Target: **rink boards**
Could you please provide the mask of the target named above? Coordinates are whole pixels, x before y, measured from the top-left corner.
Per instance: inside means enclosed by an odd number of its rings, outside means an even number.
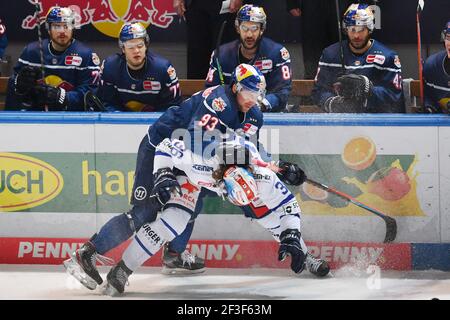
[[[310,243],[311,249],[337,266],[354,261],[375,263],[385,269],[407,270],[413,268],[426,268],[449,269],[450,217],[450,201],[446,191],[450,189],[450,122],[448,116],[392,115],[369,115],[282,114],[266,116],[260,139],[272,154],[297,163],[303,168],[309,177],[337,188],[395,218],[398,224],[397,244],[378,247],[385,234],[385,226],[382,220],[367,212],[330,195],[324,195],[301,187],[291,189],[299,201],[302,209],[302,234]],[[114,114],[8,113],[0,113],[0,230],[1,248],[0,263],[57,263],[64,258],[61,252],[57,255],[57,251],[90,237],[113,215],[128,210],[137,148],[148,127],[158,116],[147,114]],[[218,199],[207,199],[203,213],[199,216],[193,235],[193,250],[205,255],[210,266],[224,267],[281,266],[276,260],[276,245],[266,231],[243,217],[240,211]],[[368,147],[369,156],[356,163],[349,163],[353,151]],[[235,241],[239,246],[239,250],[232,246]],[[208,260],[208,247],[212,251]]]
[[[450,262],[449,258],[450,244],[424,244],[416,243],[412,244],[404,243],[385,244],[375,243],[341,242],[314,242],[306,241],[309,251],[316,256],[327,261],[332,269],[347,267],[353,268],[359,272],[366,269],[368,274],[374,271],[371,267],[376,266],[383,270],[426,270],[430,269],[450,271]],[[187,247],[194,254],[204,259],[208,268],[282,268],[289,269],[289,259],[280,263],[277,259],[278,244],[274,241],[256,240],[192,240]],[[0,264],[48,264],[57,265],[69,258],[71,253],[89,239],[25,238],[0,238],[0,245],[2,249],[0,257]],[[127,242],[109,252],[107,256],[113,258],[116,262],[120,260],[123,251],[129,242]],[[150,259],[143,266],[161,266],[161,252],[159,252]]]

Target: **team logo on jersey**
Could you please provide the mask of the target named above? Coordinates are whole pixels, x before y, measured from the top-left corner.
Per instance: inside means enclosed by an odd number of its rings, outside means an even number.
[[[92,56],[92,61],[96,66],[100,65],[100,60],[99,56],[95,53],[93,53]]]
[[[357,66],[361,65],[361,62],[359,60],[355,60],[354,65]]]
[[[258,127],[250,123],[245,123],[247,124],[244,124],[243,130],[246,134],[251,135],[255,134],[258,130]]]
[[[258,68],[260,70],[268,70],[272,69],[273,65],[273,64],[272,60],[268,59],[264,59],[266,60],[259,60],[254,63],[254,66]]]
[[[169,76],[170,79],[173,80],[177,78],[176,71],[174,67],[172,66],[170,66],[167,70],[167,72]]]
[[[147,195],[147,191],[144,187],[140,186],[136,188],[134,192],[134,196],[136,200],[140,201],[145,199]]]
[[[225,108],[227,105],[223,99],[219,97],[220,98],[215,98],[212,102],[212,107],[215,111],[220,112],[222,112]]]
[[[366,59],[366,62],[369,63],[375,63],[381,65],[383,65],[386,59],[384,55],[380,55],[376,54],[377,55],[368,55]]]
[[[55,58],[52,59],[52,64],[55,65],[58,63],[58,60]]]
[[[394,60],[395,67],[396,66],[399,68],[401,68],[401,63],[398,55],[395,55]]]
[[[283,47],[280,51],[281,55],[281,57],[285,60],[286,60],[290,59],[290,55],[287,49]]]
[[[181,185],[181,188],[187,190],[188,193],[192,193],[197,192],[199,191],[199,187],[198,189],[195,185],[192,184],[188,181],[185,182],[185,183]]]
[[[157,81],[153,81],[147,80],[143,82],[143,87],[145,90],[149,90],[156,91],[161,90],[161,83]]]
[[[74,66],[80,66],[82,63],[82,57],[78,56],[67,56],[65,59],[65,65]]]

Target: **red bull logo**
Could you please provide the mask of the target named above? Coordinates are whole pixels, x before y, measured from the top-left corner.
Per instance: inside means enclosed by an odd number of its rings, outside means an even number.
[[[142,22],[146,27],[150,24],[161,28],[168,28],[173,21],[176,14],[172,1],[164,0],[88,0],[84,1],[70,0],[27,0],[34,6],[36,2],[40,5],[39,20],[43,23],[47,13],[53,6],[70,7],[76,14],[77,27],[81,27],[86,25],[91,24],[101,32],[109,36],[117,38],[119,33],[120,28],[124,23],[135,22]],[[22,22],[22,28],[27,29],[32,29],[37,26],[38,20],[34,14],[26,17]]]

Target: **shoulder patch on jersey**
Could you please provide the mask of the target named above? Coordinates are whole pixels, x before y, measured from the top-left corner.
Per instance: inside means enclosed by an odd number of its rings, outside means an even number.
[[[204,90],[202,94],[203,99],[204,98],[207,98],[212,92],[212,91],[218,87],[219,86],[212,86],[214,87],[210,87]]]
[[[224,111],[224,110],[227,105],[224,100],[220,97],[216,98],[212,101],[212,107],[215,111],[220,112]]]
[[[96,66],[100,65],[100,60],[99,56],[95,53],[92,53],[92,61]]]
[[[288,60],[290,59],[290,55],[288,51],[284,46],[280,51],[281,55],[281,56],[284,60]]]
[[[150,90],[154,91],[161,90],[161,83],[157,81],[154,81],[147,80],[143,81],[143,88],[146,90]]]
[[[6,27],[2,24],[0,22],[0,36],[1,36],[5,33],[6,29]]]
[[[169,69],[168,67],[167,72],[169,76],[170,80],[175,80],[177,77],[175,68],[173,66],[169,66]]]
[[[65,59],[65,65],[72,66],[79,66],[81,65],[83,60],[82,57],[78,56],[67,56]]]
[[[375,63],[381,65],[383,65],[386,59],[387,58],[383,55],[377,54],[371,54],[367,56],[366,61],[368,63]]]
[[[399,68],[401,68],[401,63],[398,55],[395,55],[394,60],[395,67],[396,66]]]

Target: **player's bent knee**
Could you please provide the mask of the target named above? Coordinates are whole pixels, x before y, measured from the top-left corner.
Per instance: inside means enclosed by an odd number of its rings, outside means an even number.
[[[187,225],[191,219],[191,214],[179,208],[172,207],[164,210],[159,219],[164,224],[166,231],[170,231],[167,236],[167,241],[170,241],[181,234],[185,229]]]

